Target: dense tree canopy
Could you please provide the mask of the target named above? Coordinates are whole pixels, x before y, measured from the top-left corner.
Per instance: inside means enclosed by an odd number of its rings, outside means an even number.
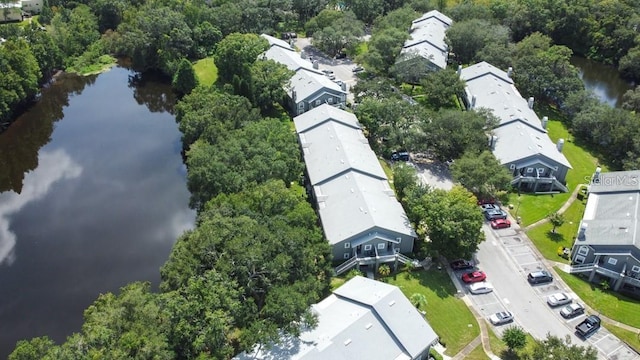
[[[465,153],[462,157],[454,162],[451,167],[453,179],[475,194],[480,198],[495,198],[499,191],[505,191],[509,189],[512,176],[506,168],[495,157],[490,151],[486,150],[478,154],[472,151]]]
[[[427,240],[427,247],[432,251],[451,259],[458,258],[470,258],[478,249],[478,245],[485,240],[484,234],[481,230],[484,219],[482,214],[477,205],[477,199],[472,193],[459,186],[455,186],[449,191],[437,189],[426,192],[419,197],[415,197],[407,199],[408,215],[417,228],[420,236],[425,236]]]
[[[317,30],[313,31],[313,45],[330,56],[334,56],[344,49],[352,50],[364,34],[364,26],[363,22],[357,19],[353,12],[349,11],[333,12],[330,10],[324,10],[317,16],[321,19],[315,21],[316,25],[312,25],[315,19],[310,20],[311,25],[308,23],[306,27],[311,28],[317,26]]]
[[[249,79],[250,67],[256,60],[260,54],[267,50],[268,46],[267,40],[255,34],[248,34],[234,33],[225,37],[216,47],[214,59],[219,72],[219,80],[225,83],[230,83],[234,80],[234,76],[244,80]]]

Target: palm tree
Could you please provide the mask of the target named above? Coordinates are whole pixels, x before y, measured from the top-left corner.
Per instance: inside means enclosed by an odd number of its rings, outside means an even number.
[[[421,305],[426,305],[427,303],[427,299],[425,295],[421,293],[415,293],[410,296],[410,300],[413,305],[419,310]]]

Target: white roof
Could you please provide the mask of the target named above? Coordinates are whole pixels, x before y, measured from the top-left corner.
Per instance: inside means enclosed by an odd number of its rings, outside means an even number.
[[[322,104],[321,106],[317,107],[311,111],[302,114],[293,119],[297,133],[304,133],[313,128],[333,121],[355,129],[360,130],[361,128],[357,118],[353,113],[342,110],[327,104]]]
[[[272,46],[265,52],[261,56],[267,59],[269,59],[286,66],[289,70],[296,71],[303,69],[311,72],[319,74],[324,75],[321,71],[314,69],[312,64],[307,60],[301,58],[300,54],[294,51],[290,51],[282,48],[278,46]]]
[[[298,338],[283,339],[283,343],[275,346],[270,349],[237,356],[238,360],[254,359],[259,360],[350,360],[357,359],[380,360],[410,360],[425,352],[439,338],[424,318],[396,286],[357,276],[350,280],[340,287],[331,295],[312,307],[318,318],[317,328],[304,331]]]
[[[570,164],[562,152],[559,151],[556,144],[551,141],[547,133],[530,127],[520,122],[511,122],[494,129],[494,133],[497,138],[493,153],[502,164],[507,164],[533,156],[537,156],[538,160],[543,161],[547,158],[546,165],[552,169],[556,164],[560,164],[568,168],[572,168]]]
[[[270,47],[278,46],[278,47],[294,52],[296,51],[291,47],[289,43],[285,41],[266,34],[261,34],[260,36],[266,39],[269,43]]]
[[[446,31],[452,22],[449,18],[435,10],[425,14],[420,18],[413,21],[411,28],[410,38],[405,42],[400,54],[402,56],[406,56],[410,54],[415,54],[430,60],[434,64],[441,68],[445,68],[447,64],[448,47],[445,41]]]
[[[313,187],[318,204],[318,211],[326,237],[331,245],[337,244],[347,239],[376,231],[376,236],[393,241],[400,235],[415,237],[416,235],[404,210],[398,201],[386,178],[378,178],[353,170],[349,171]],[[368,239],[367,235],[362,239]]]
[[[537,115],[528,105],[528,101],[523,98],[515,87],[513,81],[507,73],[486,62],[481,62],[461,69],[461,77],[466,83],[466,92],[469,103],[475,96],[475,104],[474,109],[485,108],[490,110],[499,120],[499,124],[494,130],[497,140],[493,154],[504,164],[513,162],[537,155],[542,162],[546,157],[549,167],[554,167],[553,162],[567,167],[572,168],[564,154],[557,150],[557,145],[552,142]]]
[[[333,93],[337,95],[344,94],[346,97],[346,92],[338,85],[323,74],[313,73],[302,69],[297,71],[290,81],[290,88],[288,91],[289,96],[293,99],[292,91],[296,91],[295,102],[297,103],[302,100],[313,101],[312,95],[324,91]]]

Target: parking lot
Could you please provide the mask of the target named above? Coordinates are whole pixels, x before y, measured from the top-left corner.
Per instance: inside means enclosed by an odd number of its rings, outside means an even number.
[[[475,260],[479,269],[487,273],[487,280],[495,287],[492,293],[481,295],[472,295],[467,293],[474,307],[486,318],[499,311],[511,311],[515,318],[512,324],[493,327],[499,337],[509,326],[519,325],[537,339],[544,339],[548,333],[563,338],[568,335],[572,342],[579,345],[592,345],[598,350],[600,358],[623,360],[640,359],[640,356],[604,328],[600,329],[586,340],[575,335],[574,329],[588,314],[578,316],[568,320],[563,318],[559,313],[562,306],[552,309],[546,302],[549,295],[560,292],[565,292],[576,301],[576,295],[569,290],[555,277],[553,282],[532,287],[526,280],[527,273],[540,270],[548,270],[546,263],[534,250],[530,241],[513,220],[514,227],[506,229],[494,230],[486,223],[483,227],[487,240],[481,244]]]
[[[336,59],[330,58],[312,46],[309,38],[297,38],[295,41],[295,46],[304,53],[305,58],[311,57],[313,60],[318,62],[318,70],[332,70],[336,78],[335,80],[340,80],[346,83],[348,92],[347,101],[349,103],[353,103],[353,95],[350,91],[351,87],[356,84],[357,79],[352,70],[356,65],[352,60],[347,58],[341,59]]]

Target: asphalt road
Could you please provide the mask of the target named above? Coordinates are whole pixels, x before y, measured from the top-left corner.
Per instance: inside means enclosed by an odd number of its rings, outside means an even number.
[[[518,325],[537,339],[544,339],[548,333],[562,338],[569,336],[573,343],[584,346],[589,345],[594,346],[599,352],[599,357],[603,359],[630,360],[640,358],[637,354],[604,328],[585,340],[575,335],[574,327],[584,319],[586,314],[567,321],[559,315],[560,308],[550,308],[545,301],[549,295],[559,292],[567,292],[576,302],[576,296],[555,279],[552,283],[535,286],[530,286],[526,279],[527,274],[532,271],[545,269],[545,265],[537,255],[526,235],[520,232],[516,225],[510,229],[493,230],[486,223],[483,227],[487,240],[480,245],[475,259],[479,269],[487,273],[487,280],[494,285],[494,293],[482,295],[468,295],[476,309],[487,318],[495,312],[507,310],[514,314],[514,324],[493,327],[499,336],[510,326]]]

